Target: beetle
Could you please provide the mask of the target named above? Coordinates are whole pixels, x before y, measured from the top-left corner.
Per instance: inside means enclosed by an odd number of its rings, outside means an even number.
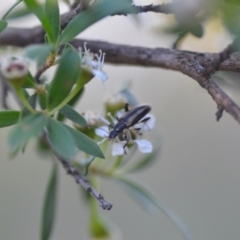
[[[151,118],[149,117],[144,118],[151,110],[151,106],[146,104],[142,105],[136,106],[130,109],[128,104],[127,102],[125,106],[125,110],[126,112],[120,118],[116,118],[118,122],[115,126],[111,125],[109,126],[113,129],[109,134],[109,140],[113,140],[118,136],[121,141],[126,141],[125,146],[124,144],[123,148],[126,155],[125,148],[130,140],[130,134],[128,129],[138,123],[145,123]],[[139,131],[140,129],[141,128],[137,128],[134,130]]]

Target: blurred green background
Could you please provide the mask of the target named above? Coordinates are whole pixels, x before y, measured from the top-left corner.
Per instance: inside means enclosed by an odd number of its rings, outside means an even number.
[[[124,66],[117,66],[106,64],[105,71],[110,75],[104,89],[99,81],[92,81],[87,85],[85,94],[77,109],[81,112],[91,109],[102,111],[101,101],[106,94],[114,92],[124,80],[132,80],[133,91],[140,103],[148,103],[152,105],[152,113],[156,115],[157,122],[156,131],[161,134],[163,141],[159,143],[162,147],[161,155],[155,165],[140,173],[134,175],[137,179],[145,184],[159,198],[169,205],[181,217],[188,227],[195,240],[240,240],[240,183],[240,131],[239,126],[226,112],[219,123],[215,119],[216,105],[209,95],[193,80],[182,74],[166,70],[151,68]],[[34,141],[28,145],[25,153],[9,161],[9,150],[6,140],[10,128],[1,129],[0,194],[0,240],[15,240],[38,239],[42,204],[45,190],[51,168],[51,161],[36,154]],[[103,195],[114,205],[111,211],[102,211],[103,216],[116,228],[118,239],[145,240],[161,239],[165,240],[176,239],[183,239],[181,233],[163,213],[159,212],[152,215],[143,210],[124,193],[114,182],[103,181]],[[157,47],[170,47],[175,39],[155,30],[171,19],[171,16],[166,16],[159,14],[148,13],[139,15],[138,21],[130,17],[116,17],[104,19],[81,34],[81,38],[100,40],[136,46]],[[88,230],[88,209],[81,198],[78,185],[61,169],[57,220],[52,238],[54,240],[82,240],[89,239]],[[202,39],[188,37],[182,46],[182,49],[204,52],[217,52],[229,43],[229,39],[216,22],[210,22],[206,30],[206,36]],[[10,22],[10,26],[27,27],[38,25],[37,19],[29,17]],[[240,99],[236,90],[226,89],[239,104]],[[2,10],[15,1],[0,1]],[[134,1],[139,4],[147,4],[153,1]]]

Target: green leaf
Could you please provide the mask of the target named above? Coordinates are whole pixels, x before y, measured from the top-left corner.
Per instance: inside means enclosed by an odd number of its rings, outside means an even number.
[[[35,45],[30,45],[30,46],[26,48],[25,55],[30,58],[32,59],[36,59],[38,67],[43,65],[45,62],[47,58],[54,50],[54,46],[53,46],[46,44],[33,44]]]
[[[76,82],[80,73],[80,59],[79,55],[76,50],[71,49],[67,49],[63,54],[61,58],[60,63],[54,78],[50,86],[49,92],[48,105],[49,110],[50,110],[56,107],[67,97],[71,90],[73,86]]]
[[[8,19],[7,18],[10,13],[17,5],[23,1],[24,0],[19,0],[15,1],[15,2],[4,15],[2,18],[2,20]]]
[[[122,177],[117,179],[118,182],[129,195],[141,206],[145,209],[148,210],[152,210],[153,208],[157,208],[163,212],[175,225],[177,227],[178,227],[181,232],[186,240],[191,240],[193,239],[187,227],[180,217],[168,206],[164,203],[158,199],[157,199],[147,190],[142,186],[132,180],[125,178]]]
[[[24,83],[22,87],[25,88],[35,88],[35,80],[31,73],[29,71],[27,75],[25,78],[25,79]]]
[[[41,235],[40,239],[42,240],[46,240],[50,239],[55,219],[55,215],[57,202],[57,196],[58,180],[57,165],[58,164],[54,163],[52,171],[47,187],[43,206],[41,224]]]
[[[36,108],[37,96],[37,94],[35,93],[30,96],[25,98],[29,99],[28,100],[29,105],[34,109]],[[21,118],[26,116],[30,114],[29,110],[28,110],[25,106],[22,110]]]
[[[39,1],[33,0],[24,0],[25,3],[29,10],[36,15],[41,22],[43,27],[47,34],[49,42],[53,44],[54,42],[54,37],[53,30],[49,21],[48,18],[43,10],[43,7],[37,2]]]
[[[202,38],[204,33],[204,30],[201,24],[199,23],[197,24],[191,28],[190,27],[189,32],[191,32],[194,36],[198,38]]]
[[[5,111],[0,111],[0,128],[5,127],[16,124],[18,122],[19,118],[21,112],[19,111],[3,110]]]
[[[68,105],[73,106],[79,101],[84,92],[84,87],[79,90],[81,91],[77,91],[79,92],[68,102]],[[60,113],[58,113],[57,120],[62,121],[64,120],[62,119],[66,118]]]
[[[91,25],[105,17],[121,12],[122,14],[126,10],[128,10],[131,5],[130,5],[129,1],[125,0],[120,1],[118,0],[101,0],[96,3],[92,4],[87,10],[75,16],[72,20],[67,26],[60,37],[59,41],[59,45],[61,45],[71,40]]]
[[[38,93],[38,98],[39,104],[42,110],[45,110],[47,106],[47,94],[45,93],[40,93],[39,95]]]
[[[7,27],[8,23],[6,21],[2,20],[0,20],[0,32],[1,32]]]
[[[64,124],[60,122],[50,118],[48,120],[48,124],[47,128],[49,136],[50,141],[53,148],[59,156],[65,159],[66,160],[71,160],[74,156],[76,152],[75,151],[75,142],[71,135],[67,130]]]
[[[94,214],[92,213],[90,217],[90,224],[89,229],[93,240],[94,239],[111,239],[110,236],[110,231],[108,226],[102,217],[98,214]],[[96,211],[98,211],[97,209]]]
[[[79,131],[76,130],[72,128],[65,125],[66,129],[70,132],[75,142],[76,147],[80,150],[86,153],[96,157],[103,158],[104,158],[104,156],[99,146],[90,138],[84,134]]]
[[[8,19],[14,19],[22,17],[24,17],[31,14],[32,13],[28,8],[27,10],[26,6],[20,6],[22,7],[18,6],[20,7],[16,8],[8,14],[9,15],[5,18]]]
[[[47,120],[44,114],[40,113],[35,113],[37,114],[32,114],[22,119],[13,129],[10,133],[9,138],[9,143],[11,150],[14,150],[19,147],[25,146],[27,142],[28,142],[30,138],[38,136],[42,133],[47,123]]]
[[[82,116],[77,112],[70,106],[68,104],[66,105],[61,109],[60,108],[60,113],[70,120],[82,126],[87,126],[87,123],[84,117]]]
[[[45,9],[44,7],[45,13],[51,26],[53,35],[53,39],[52,39],[54,43],[56,43],[58,39],[60,31],[60,16],[58,2],[57,0],[46,0],[45,5]]]
[[[75,105],[81,98],[83,94],[85,89],[83,88],[85,87],[81,88],[78,92],[68,103],[68,105],[72,106],[76,106]]]
[[[95,156],[92,156],[88,158],[88,160],[87,158],[85,162],[81,164],[81,167],[84,167],[84,171],[83,175],[86,176],[88,173],[89,168],[92,163],[95,159]]]

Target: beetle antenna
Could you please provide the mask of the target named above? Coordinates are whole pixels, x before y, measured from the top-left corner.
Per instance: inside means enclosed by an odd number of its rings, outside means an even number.
[[[105,142],[108,138],[105,138],[101,141],[96,143],[99,145]]]

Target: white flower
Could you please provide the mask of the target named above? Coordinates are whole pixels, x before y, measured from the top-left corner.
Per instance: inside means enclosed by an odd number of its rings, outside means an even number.
[[[138,148],[140,152],[145,153],[151,153],[153,149],[153,147],[150,141],[144,139],[141,139],[133,141],[136,143]]]
[[[141,130],[136,132],[138,133],[143,133],[143,132],[151,130],[154,126],[155,122],[155,118],[153,114],[148,114],[142,119],[147,118],[151,118],[146,122],[142,123],[138,123],[133,126],[134,129],[139,128]],[[120,141],[118,137],[118,135],[114,140],[116,141],[112,143],[112,147],[111,152],[112,156],[120,156],[125,154],[126,153],[125,149],[128,147],[123,148],[124,144],[126,144],[126,141]],[[142,153],[151,153],[153,149],[152,143],[150,141],[143,139],[134,139],[136,140],[131,141],[131,142],[136,144],[138,149]],[[98,144],[100,144],[106,141],[109,137],[110,130],[109,129],[109,121],[102,117],[102,121],[106,123],[108,126],[102,126],[95,129],[95,134],[98,136],[102,137],[104,139]],[[122,111],[118,111],[117,114],[119,118],[123,113]],[[115,119],[111,116],[112,117],[112,121],[116,124]],[[136,137],[138,136],[136,133]]]
[[[95,129],[95,134],[100,137],[104,138],[108,138],[109,132],[109,128],[106,126],[102,126],[100,127]]]
[[[134,128],[138,128],[140,129],[139,133],[141,133],[152,130],[155,124],[155,120],[156,120],[154,115],[152,114],[146,114],[148,115],[144,115],[146,116],[138,122],[141,122],[134,125]],[[151,118],[148,121],[140,123],[142,122],[140,121],[146,118],[150,117],[148,118]]]
[[[104,61],[105,57],[105,53],[102,53],[102,51],[100,49],[99,54],[94,54],[96,55],[91,54],[89,49],[87,49],[86,44],[85,42],[84,47],[84,53],[80,48],[81,63],[82,67],[88,70],[89,71],[96,77],[104,83],[108,78],[108,76],[103,70]]]
[[[113,143],[112,146],[112,150],[111,152],[112,156],[120,156],[124,154],[124,150],[123,145],[121,142],[115,142],[117,143]]]

